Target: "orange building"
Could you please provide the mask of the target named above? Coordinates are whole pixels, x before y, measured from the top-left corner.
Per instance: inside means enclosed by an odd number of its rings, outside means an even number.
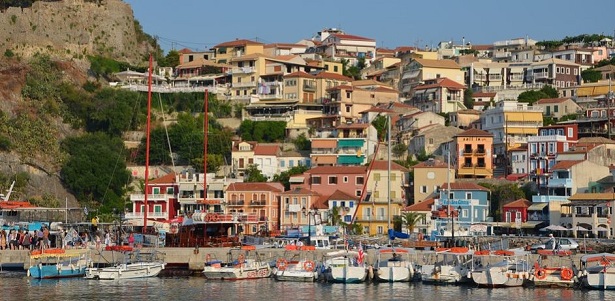
[[[470,129],[455,136],[456,154],[457,170],[457,178],[493,178],[493,135],[486,131],[475,129]]]

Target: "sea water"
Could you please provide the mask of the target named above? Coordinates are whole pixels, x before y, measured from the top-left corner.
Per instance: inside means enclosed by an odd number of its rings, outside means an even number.
[[[28,277],[23,272],[1,272],[0,279],[3,288],[0,300],[86,300],[90,301],[101,300],[167,300],[174,301],[217,300],[264,300],[271,301],[282,300],[286,301],[303,300],[351,300],[355,301],[376,300],[464,301],[501,300],[512,301],[545,300],[569,300],[582,301],[615,300],[615,291],[602,291],[550,288],[479,288],[471,286],[436,286],[417,283],[373,283],[351,284],[303,283],[277,282],[273,279],[266,279],[235,281],[213,281],[200,277],[168,277],[115,281],[86,280],[81,278],[56,280],[36,280]]]

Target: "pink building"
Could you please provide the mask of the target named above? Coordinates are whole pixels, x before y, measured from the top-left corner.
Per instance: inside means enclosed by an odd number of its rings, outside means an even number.
[[[143,220],[145,211],[147,210],[147,220],[162,221],[176,218],[179,207],[179,203],[176,196],[177,186],[174,172],[161,177],[150,181],[146,190],[148,202],[147,203],[147,209],[145,209],[145,194],[131,194],[130,198],[132,203],[132,212],[126,212],[125,217],[127,219],[139,219]],[[143,223],[134,222],[133,225],[142,226]]]
[[[318,166],[303,173],[303,178],[297,177],[291,178],[291,189],[298,187],[302,187],[326,197],[338,190],[352,196],[360,197],[366,178],[367,170],[367,166]]]
[[[578,138],[578,124],[569,123],[571,124],[559,124],[548,126],[539,127],[538,136],[532,136],[528,137],[528,170],[530,175],[529,179],[537,183],[539,188],[546,188],[551,173],[551,169],[556,163],[557,154],[568,151],[572,146],[576,145]]]
[[[226,191],[226,213],[256,216],[258,221],[257,223],[245,224],[244,234],[255,234],[260,231],[265,230],[279,230],[279,214],[280,195],[284,190],[284,186],[280,183],[251,183],[237,182],[229,185]]]

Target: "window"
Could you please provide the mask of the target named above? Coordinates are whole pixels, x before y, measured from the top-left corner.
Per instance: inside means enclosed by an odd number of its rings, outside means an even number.
[[[424,194],[427,193],[427,186],[424,185],[420,187],[420,192]]]
[[[167,195],[171,195],[174,194],[174,188],[172,187],[167,187],[166,189],[166,193]]]
[[[396,181],[396,174],[395,173],[391,173],[391,177],[390,179],[391,183],[392,181]]]
[[[351,111],[351,106],[345,106],[345,111],[348,113],[352,112]]]
[[[152,192],[152,194],[160,194],[160,187],[153,187]]]
[[[290,168],[294,167],[294,160],[289,160],[289,167],[292,167]]]
[[[472,193],[470,192],[466,192],[466,199],[472,199]]]
[[[329,176],[328,180],[328,184],[337,184],[337,176]]]
[[[160,216],[162,213],[162,205],[154,205],[154,211],[155,215],[156,215]]]
[[[312,180],[312,184],[321,184],[321,177],[319,176],[315,176],[311,178]]]
[[[356,178],[356,185],[363,185],[364,183],[364,178],[363,176],[359,176],[357,177]]]
[[[448,199],[454,199],[454,193],[453,192],[449,192]]]
[[[348,183],[348,178],[349,177],[345,176],[343,178],[343,183]]]
[[[281,168],[285,167],[285,161],[284,160],[280,160],[280,167],[283,167]]]
[[[374,181],[380,181],[380,173],[374,173]]]
[[[334,66],[333,70],[335,71],[333,72],[338,72],[338,66]]]
[[[568,128],[568,137],[573,137],[574,131],[573,133],[573,128]]]
[[[361,197],[361,190],[356,190],[355,193],[356,198],[357,197]]]
[[[390,191],[390,198],[392,199],[397,198],[396,195],[396,191]]]

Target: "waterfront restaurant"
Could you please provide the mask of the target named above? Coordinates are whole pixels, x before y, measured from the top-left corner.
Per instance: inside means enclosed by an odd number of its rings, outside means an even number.
[[[613,229],[612,225],[613,219],[613,207],[615,204],[615,192],[610,192],[606,193],[577,193],[569,198],[570,203],[562,204],[561,211],[561,217],[560,221],[562,225],[571,230],[573,236],[578,237],[609,238],[613,236]],[[581,230],[572,231],[579,228]]]

